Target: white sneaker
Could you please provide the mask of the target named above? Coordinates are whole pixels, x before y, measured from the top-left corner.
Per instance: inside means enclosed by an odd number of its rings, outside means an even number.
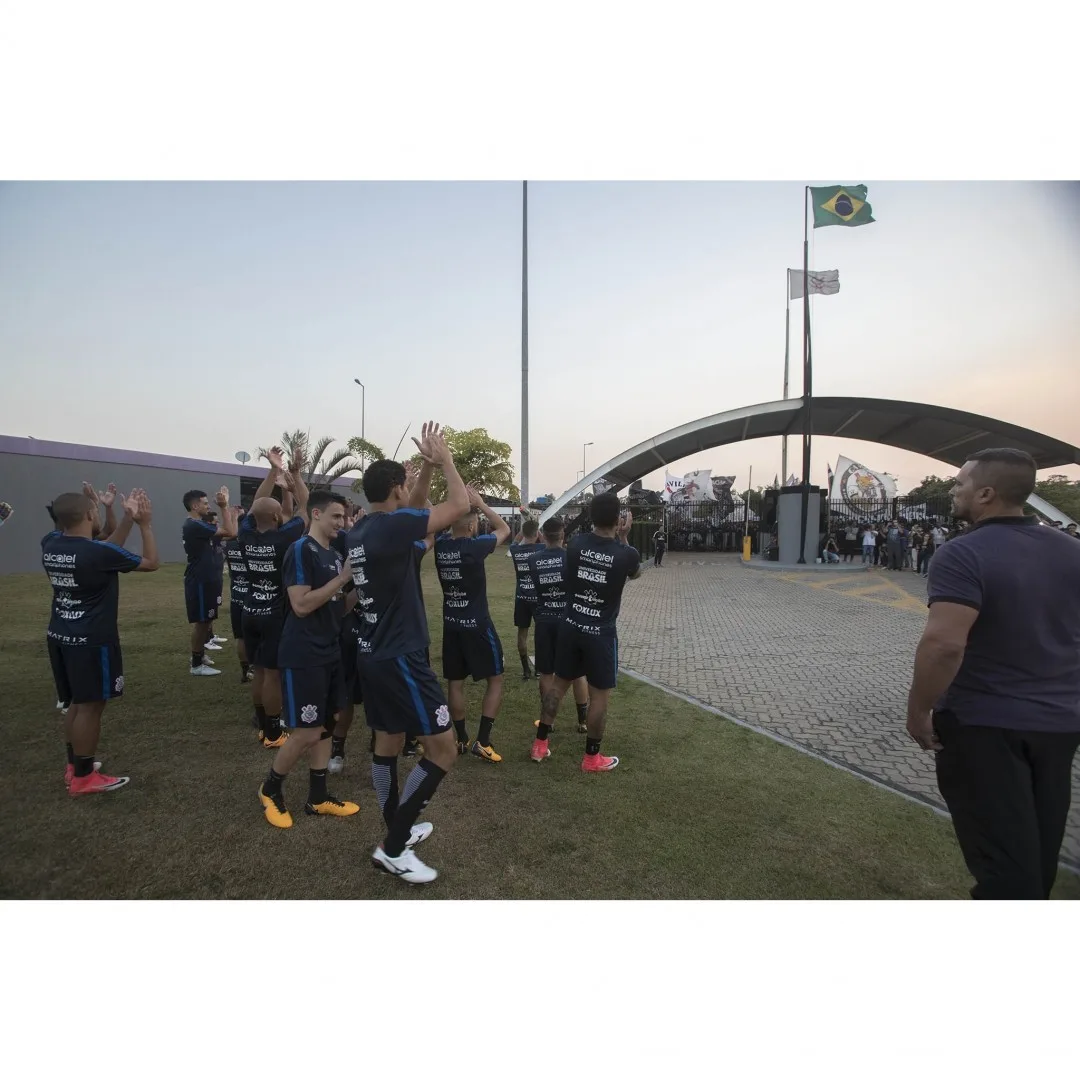
[[[216,676],[221,674],[221,671],[205,664],[199,666],[190,668],[190,674],[196,676]]]
[[[222,646],[216,643],[216,639],[211,639],[205,643],[204,649],[212,651],[222,651]]]
[[[335,756],[330,758],[328,765],[328,772],[333,775],[336,775],[342,773],[344,766],[345,760],[344,756]]]
[[[216,665],[216,661],[214,658],[204,655],[203,663],[209,665]]]
[[[438,877],[437,871],[421,862],[410,847],[406,847],[399,857],[394,858],[388,857],[380,844],[375,850],[372,856],[373,865],[378,869],[393,875],[412,885],[431,883]]]
[[[229,638],[215,635],[211,640],[213,642],[220,645],[228,642],[228,639]]]
[[[433,825],[429,822],[418,822],[412,827],[410,837],[406,844],[407,848],[411,848],[427,839],[433,831]]]

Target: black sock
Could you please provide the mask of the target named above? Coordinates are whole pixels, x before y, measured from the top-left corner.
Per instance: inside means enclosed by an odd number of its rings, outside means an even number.
[[[256,718],[260,729],[265,729],[267,716],[264,707],[261,705],[255,705],[254,708]]]
[[[519,653],[519,657],[522,665],[523,673],[527,678],[531,673],[529,659],[527,653]]]
[[[377,797],[387,828],[389,828],[397,812],[399,799],[398,784],[397,757],[374,755],[372,759],[372,778]]]
[[[200,651],[191,653],[191,667],[194,668],[201,666],[204,660],[204,653],[201,649]]]
[[[277,773],[273,768],[271,768],[266,779],[263,784],[263,793],[268,796],[272,797],[281,794],[285,776]]]
[[[282,733],[281,722],[281,715],[272,717],[265,717],[263,726],[264,738],[268,741],[273,741],[280,737]]]
[[[468,742],[468,734],[465,720],[455,720],[453,723],[458,741],[464,742]]]
[[[332,736],[331,757],[344,757],[346,737],[342,737]]]
[[[67,743],[66,746],[67,764],[73,766],[75,763],[75,757],[73,747],[71,743]]]
[[[586,724],[588,715],[589,701],[576,705],[578,720],[579,724]]]
[[[551,726],[541,721],[537,728],[537,732],[536,739],[543,741],[547,741],[551,731]]]
[[[491,731],[496,719],[482,715],[480,721],[479,729],[477,739],[478,743],[483,747],[487,747],[491,745]]]
[[[600,751],[601,739],[594,739],[590,737],[586,741],[586,745],[585,752],[587,756],[593,756],[599,754]]]
[[[383,846],[385,853],[391,857],[401,856],[419,814],[434,794],[442,778],[446,775],[445,771],[425,757],[409,773],[397,811],[389,827]]]
[[[309,769],[309,789],[308,802],[313,806],[326,801],[329,797],[327,789],[327,769]]]
[[[75,755],[73,764],[74,766],[74,775],[77,777],[84,777],[89,776],[93,773],[94,759],[93,755],[86,757]]]

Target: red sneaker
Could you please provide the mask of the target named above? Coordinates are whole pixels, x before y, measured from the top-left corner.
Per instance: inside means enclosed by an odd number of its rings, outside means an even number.
[[[583,772],[598,772],[615,770],[619,763],[619,758],[614,756],[609,757],[599,754],[591,755],[586,754],[583,758],[581,767]]]
[[[535,739],[530,752],[530,757],[532,761],[539,763],[552,755],[547,740],[543,740]]]
[[[64,780],[65,786],[70,790],[71,782],[74,776],[74,766],[70,764],[65,766]],[[94,771],[100,770],[101,766],[101,761],[94,761]]]
[[[88,776],[82,777],[73,776],[71,783],[68,790],[71,796],[108,792],[118,790],[130,782],[130,777],[114,777],[95,771]]]

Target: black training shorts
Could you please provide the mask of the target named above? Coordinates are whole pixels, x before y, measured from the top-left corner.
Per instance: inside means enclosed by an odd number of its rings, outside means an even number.
[[[537,619],[534,633],[535,649],[535,668],[538,674],[551,675],[555,673],[557,646],[561,623],[561,619]]]
[[[284,619],[282,614],[260,615],[253,615],[245,613],[242,620],[243,637],[248,663],[264,669],[276,669],[278,665],[278,652]]]
[[[336,661],[328,664],[303,668],[281,668],[282,698],[282,724],[289,728],[305,728],[322,727],[332,730],[336,713],[340,707],[342,692],[342,675],[340,663]]]
[[[217,615],[220,592],[220,585],[216,583],[199,582],[185,578],[184,586],[187,615],[188,622],[192,624],[211,622]]]
[[[616,635],[603,636],[587,634],[564,622],[559,630],[555,662],[555,676],[570,682],[584,675],[589,685],[598,689],[611,689],[616,686],[618,667],[618,643]]]
[[[58,699],[65,706],[108,701],[122,696],[124,682],[122,658],[119,641],[97,646],[87,645],[80,646],[62,645],[50,638],[46,641]]]
[[[515,598],[514,617],[514,625],[518,628],[529,628],[532,624],[535,606],[534,601],[524,599],[519,596]]]
[[[503,674],[504,669],[502,645],[498,635],[491,623],[481,628],[464,630],[444,627],[443,644],[443,677],[450,681],[462,681],[470,676],[475,682]]]
[[[358,657],[357,668],[368,726],[377,731],[415,736],[439,734],[450,729],[450,713],[440,682],[426,660],[425,650],[389,659],[372,660],[363,656]]]

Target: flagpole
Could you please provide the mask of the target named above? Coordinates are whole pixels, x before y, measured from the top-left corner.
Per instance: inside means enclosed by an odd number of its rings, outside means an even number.
[[[523,181],[523,204],[522,219],[523,231],[522,254],[522,301],[521,344],[521,464],[520,489],[522,505],[527,506],[529,501],[529,411],[528,388],[528,271],[527,248],[527,181]]]
[[[789,370],[790,348],[790,269],[786,269],[785,293],[786,303],[784,375],[783,384],[783,397],[785,401],[789,398]],[[782,439],[782,467],[783,479],[785,483],[788,475],[787,469],[788,465],[788,438],[785,434]]]
[[[809,228],[809,186],[804,187],[804,204],[803,323],[803,385],[802,482],[800,546],[797,564],[805,564],[805,549],[808,521],[812,419],[812,381],[810,331],[808,244]]]

